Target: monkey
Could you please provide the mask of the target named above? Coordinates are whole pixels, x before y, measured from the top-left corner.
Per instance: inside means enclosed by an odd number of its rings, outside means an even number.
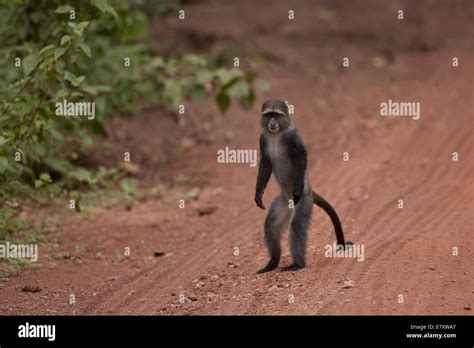
[[[313,206],[315,204],[324,210],[329,216],[334,227],[338,248],[345,248],[353,243],[345,242],[342,226],[336,211],[323,197],[312,191],[307,172],[307,148],[290,118],[287,104],[280,100],[267,100],[262,104],[261,115],[260,158],[255,191],[255,204],[264,211],[263,194],[270,178],[273,173],[281,191],[272,201],[264,223],[264,239],[270,258],[266,266],[259,270],[257,274],[268,272],[278,267],[281,254],[281,238],[283,230],[290,224],[290,249],[293,261],[291,265],[283,268],[282,271],[295,271],[305,267],[306,257],[307,231],[310,223]]]

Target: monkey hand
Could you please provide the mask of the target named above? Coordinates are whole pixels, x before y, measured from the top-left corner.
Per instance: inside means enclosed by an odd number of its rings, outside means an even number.
[[[302,194],[299,192],[294,192],[293,195],[293,201],[294,205],[297,205],[300,199]]]
[[[256,192],[255,197],[255,201],[258,207],[262,208],[261,209],[265,210],[265,207],[263,203],[262,197],[262,193]]]

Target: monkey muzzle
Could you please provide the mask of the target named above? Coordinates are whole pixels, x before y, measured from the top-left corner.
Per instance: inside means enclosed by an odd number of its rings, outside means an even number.
[[[269,121],[268,126],[268,130],[271,132],[277,132],[279,130],[279,126],[277,120],[276,122],[275,118],[273,118]]]

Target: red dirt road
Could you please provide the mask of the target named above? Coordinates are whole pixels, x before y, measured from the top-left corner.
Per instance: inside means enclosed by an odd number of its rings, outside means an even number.
[[[185,174],[200,187],[199,199],[180,210],[177,202],[188,187],[172,186],[165,199],[141,203],[129,210],[95,208],[88,216],[55,209],[54,214],[68,222],[46,235],[48,243],[40,248],[39,267],[28,267],[22,276],[11,278],[0,287],[0,314],[245,314],[460,314],[471,315],[474,295],[473,246],[474,210],[474,154],[473,61],[474,3],[467,1],[421,1],[417,7],[407,0],[398,7],[390,2],[295,2],[295,21],[286,20],[288,6],[284,1],[200,2],[186,8],[186,21],[169,20],[157,27],[157,32],[232,41],[242,52],[242,61],[256,54],[265,57],[268,66],[258,71],[272,86],[271,93],[258,95],[256,106],[247,112],[236,107],[219,120],[212,140],[199,142],[185,156],[155,173],[145,160],[140,165],[150,172],[146,181],[150,186],[169,174]],[[324,257],[324,246],[336,240],[329,218],[316,207],[309,233],[307,268],[297,272],[254,274],[268,260],[263,241],[263,222],[266,214],[253,203],[256,169],[246,164],[217,164],[217,149],[256,149],[258,144],[260,103],[267,98],[283,98],[296,107],[293,119],[308,148],[310,176],[314,190],[324,196],[338,210],[348,240],[365,246],[365,260]],[[421,118],[379,116],[380,103],[389,100],[421,103]],[[128,121],[131,126],[146,122],[147,129],[160,135],[161,119],[149,110]],[[263,198],[268,207],[277,190],[273,178]],[[200,116],[217,110],[194,104],[190,110]],[[195,209],[210,206],[218,208],[209,215],[199,216]],[[286,237],[281,267],[291,263]],[[20,291],[25,285],[40,286],[42,292],[30,293]],[[396,10],[403,7],[406,19],[396,20]],[[156,140],[141,137],[138,146],[146,146]],[[51,255],[63,252],[76,257],[55,259]],[[342,57],[350,57],[350,67],[342,68]],[[344,279],[353,280],[353,287],[344,288]],[[459,57],[459,67],[452,67],[452,57]],[[459,161],[452,161],[452,152],[459,152]],[[157,250],[167,253],[160,258],[152,255]],[[404,209],[397,208],[398,199],[404,200]],[[125,247],[130,247],[130,257],[123,256]],[[118,159],[126,148],[126,144],[116,153]],[[57,239],[57,250],[47,244]],[[343,161],[343,152],[349,152],[349,161]],[[70,304],[70,294],[75,295],[75,304]]]

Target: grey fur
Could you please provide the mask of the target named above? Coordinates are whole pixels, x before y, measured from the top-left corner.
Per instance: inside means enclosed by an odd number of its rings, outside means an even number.
[[[311,188],[306,171],[306,162],[304,169],[304,184],[298,204],[290,209],[290,202],[293,198],[295,193],[295,166],[289,152],[288,146],[284,139],[294,139],[301,145],[304,153],[302,157],[306,161],[306,152],[304,145],[295,128],[289,119],[286,104],[280,101],[266,101],[262,107],[262,113],[271,110],[285,113],[285,121],[289,124],[276,133],[269,132],[262,124],[262,139],[265,146],[263,150],[271,164],[271,170],[281,190],[272,202],[264,225],[265,241],[270,256],[270,260],[266,267],[262,268],[259,273],[267,272],[277,267],[281,253],[281,236],[284,229],[290,224],[290,234],[289,238],[293,264],[283,270],[290,270],[304,267],[306,259],[307,233],[310,224],[312,211],[314,202]]]

